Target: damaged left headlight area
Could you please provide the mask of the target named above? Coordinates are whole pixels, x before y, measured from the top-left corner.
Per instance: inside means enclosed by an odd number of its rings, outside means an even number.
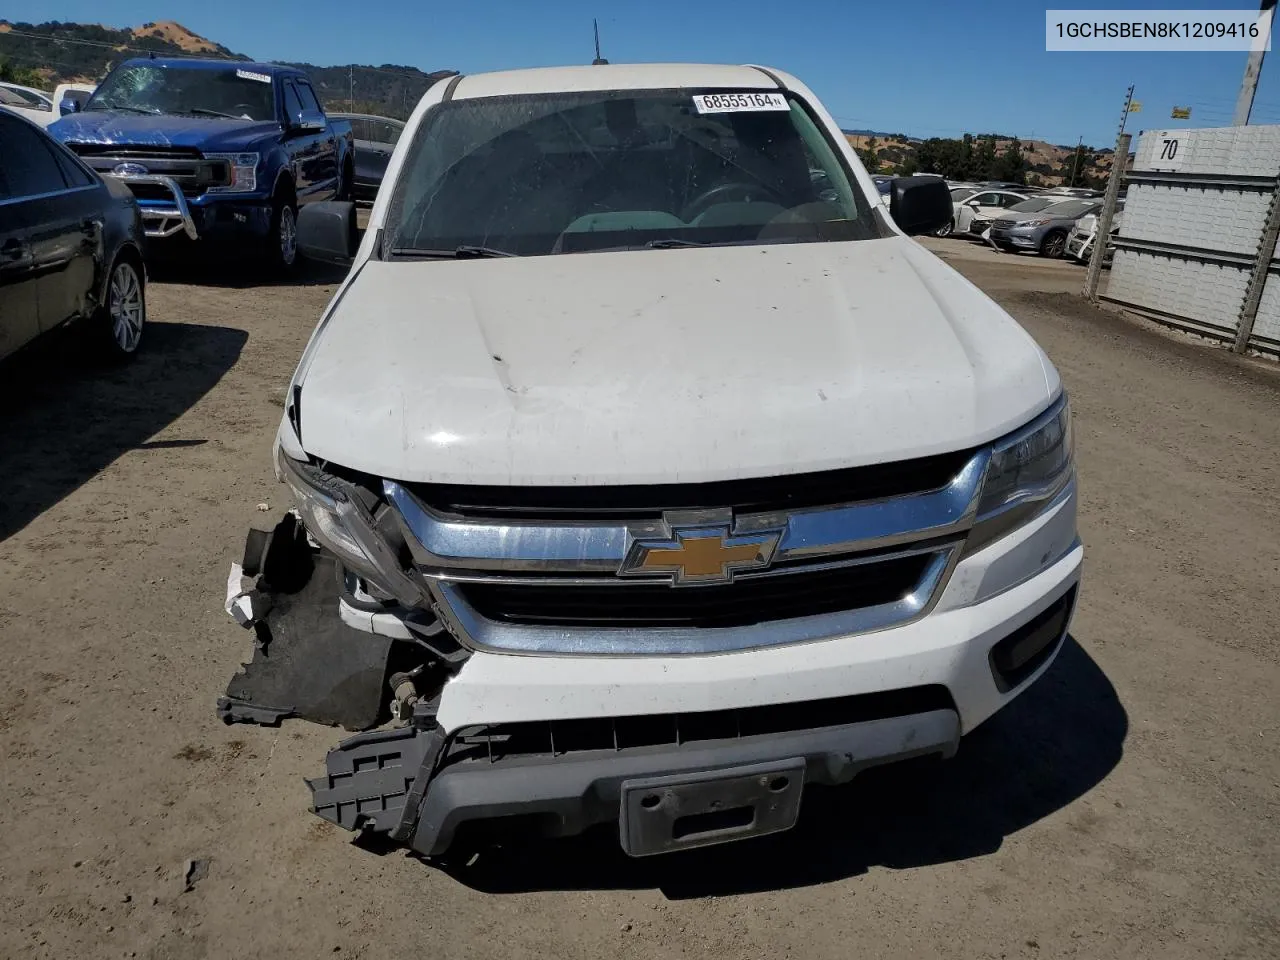
[[[372,485],[343,478],[314,464],[297,461],[277,449],[277,464],[281,478],[290,489],[298,512],[306,529],[319,544],[330,551],[346,569],[362,577],[372,590],[370,595],[383,594],[410,608],[426,603],[425,590],[405,571],[393,540],[398,536],[387,505],[380,500]]]
[[[453,640],[432,611],[428,593],[412,565],[393,508],[381,498],[381,480],[321,462],[297,459],[276,447],[276,474],[291,491],[294,508],[270,530],[250,530],[241,561],[232,565],[225,609],[254,635],[254,659],[233,677],[217,709],[223,721],[275,724],[287,716],[363,731],[391,719],[430,725],[439,689],[469,654]]]

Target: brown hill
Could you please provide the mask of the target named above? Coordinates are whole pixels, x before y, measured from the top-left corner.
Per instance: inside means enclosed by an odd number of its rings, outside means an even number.
[[[144,24],[129,31],[135,38],[150,37],[167,41],[189,53],[198,54],[218,53],[220,49],[218,45],[194,33],[174,21],[159,21]]]

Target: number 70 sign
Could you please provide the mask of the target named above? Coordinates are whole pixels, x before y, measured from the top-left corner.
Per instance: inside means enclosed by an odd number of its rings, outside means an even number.
[[[1165,130],[1163,131],[1149,131],[1144,134],[1144,143],[1143,156],[1139,157],[1136,166],[1143,169],[1163,171],[1175,171],[1181,168],[1185,159],[1186,149],[1185,132],[1177,130]]]

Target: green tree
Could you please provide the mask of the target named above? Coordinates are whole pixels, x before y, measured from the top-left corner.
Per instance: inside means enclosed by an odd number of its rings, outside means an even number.
[[[967,133],[963,135],[960,146],[958,166],[951,179],[967,180],[973,177],[975,162],[973,143],[973,136]]]
[[[867,139],[865,146],[861,150],[857,151],[860,158],[869,173],[874,174],[879,173],[878,142],[874,135]]]
[[[1061,168],[1060,173],[1064,180],[1064,185],[1071,187],[1082,186],[1091,186],[1089,172],[1093,164],[1092,148],[1081,144],[1076,148],[1071,157],[1066,160]]]
[[[997,156],[994,135],[987,135],[980,139],[974,157],[973,171],[971,175],[974,179],[979,181],[996,179],[997,169]]]
[[[1020,140],[1016,136],[1010,140],[1001,154],[997,163],[998,176],[994,178],[1020,184],[1026,182],[1028,163],[1022,151]]]
[[[39,73],[33,70],[15,65],[7,58],[0,58],[0,81],[31,87],[42,88],[47,85]]]
[[[919,171],[920,167],[918,160],[915,156],[908,156],[902,162],[898,164],[895,171],[898,176],[910,176]]]

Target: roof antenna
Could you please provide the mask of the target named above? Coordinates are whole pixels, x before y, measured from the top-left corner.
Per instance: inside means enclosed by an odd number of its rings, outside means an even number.
[[[608,61],[601,57],[598,27],[598,21],[593,18],[593,26],[595,42],[595,58],[592,65],[607,65]]]

